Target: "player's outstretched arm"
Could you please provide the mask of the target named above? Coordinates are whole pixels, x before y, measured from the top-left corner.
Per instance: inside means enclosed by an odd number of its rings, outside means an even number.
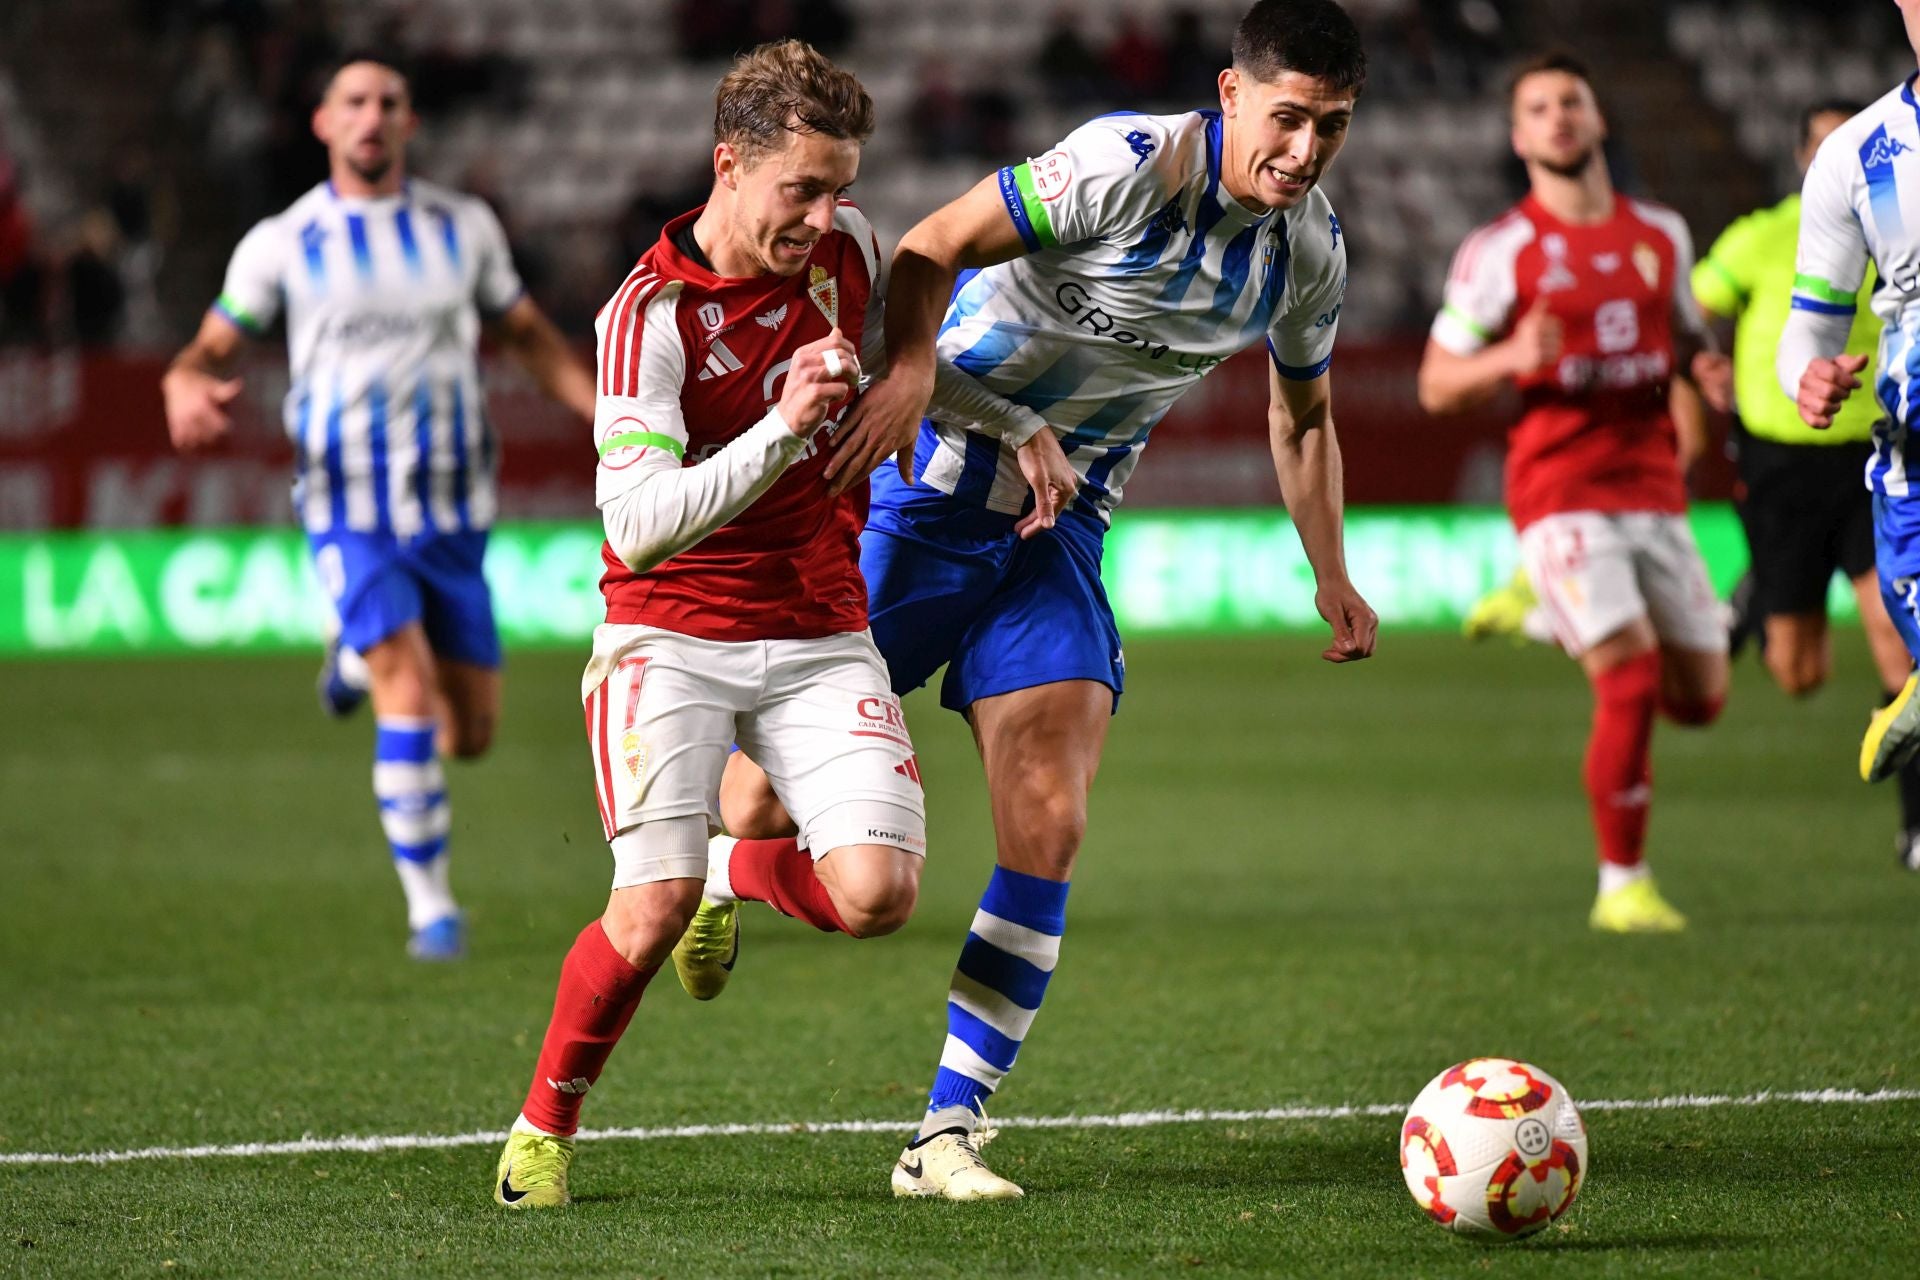
[[[1273,456],[1282,495],[1316,579],[1316,607],[1332,628],[1334,640],[1321,657],[1337,664],[1369,657],[1375,648],[1378,619],[1348,578],[1343,549],[1344,494],[1341,458],[1331,415],[1330,374],[1307,380],[1288,379],[1270,367],[1269,426]]]
[[[491,324],[493,336],[523,366],[547,395],[591,422],[595,412],[595,389],[592,375],[537,304],[524,295]]]
[[[959,271],[1008,261],[1028,252],[999,192],[997,175],[989,175],[958,199],[929,215],[906,234],[895,251],[886,288],[884,331],[885,368],[849,412],[835,456],[826,470],[836,494],[863,479],[889,454],[899,454],[904,476],[907,454],[935,388],[937,362],[935,340]]]
[[[203,449],[218,443],[232,427],[229,406],[242,390],[242,380],[231,373],[245,341],[244,331],[217,310],[208,311],[195,338],[175,356],[161,381],[167,428],[174,448],[184,451]]]

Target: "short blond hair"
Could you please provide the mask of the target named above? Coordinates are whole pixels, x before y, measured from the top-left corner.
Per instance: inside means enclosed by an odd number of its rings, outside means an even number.
[[[864,143],[874,130],[874,103],[858,79],[803,41],[788,39],[760,45],[738,58],[719,84],[715,98],[715,141],[730,144],[748,164],[769,152],[785,148],[782,133],[809,133]]]

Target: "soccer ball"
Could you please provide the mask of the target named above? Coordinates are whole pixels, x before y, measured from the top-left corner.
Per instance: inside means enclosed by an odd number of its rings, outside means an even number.
[[[1561,1083],[1535,1066],[1510,1059],[1478,1057],[1450,1068],[1432,1080],[1411,1104],[1400,1133],[1400,1158],[1404,1179],[1417,1204],[1435,1221],[1455,1233],[1495,1240],[1515,1239],[1534,1233],[1567,1211],[1575,1200],[1589,1165],[1585,1126]]]

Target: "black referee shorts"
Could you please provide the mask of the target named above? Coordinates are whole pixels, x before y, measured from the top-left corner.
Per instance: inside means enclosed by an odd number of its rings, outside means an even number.
[[[1761,616],[1781,614],[1825,614],[1829,585],[1836,568],[1851,579],[1873,570],[1875,559],[1871,498],[1863,477],[1873,446],[1862,441],[1837,444],[1784,444],[1750,435],[1736,423],[1735,445],[1739,473],[1745,492],[1740,514],[1749,544],[1755,585],[1754,603]]]

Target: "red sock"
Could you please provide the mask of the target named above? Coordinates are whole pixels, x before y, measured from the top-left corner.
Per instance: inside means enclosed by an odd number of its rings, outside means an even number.
[[[523,1111],[528,1122],[549,1133],[569,1135],[576,1131],[583,1096],[597,1079],[635,1011],[656,969],[638,970],[614,949],[597,919],[580,932],[563,963],[553,1012]]]
[[[811,855],[799,848],[793,839],[775,840],[739,840],[735,845],[728,864],[728,877],[734,893],[740,899],[766,903],[779,912],[827,932],[850,932],[816,873]]]
[[[1596,701],[1593,723],[1584,765],[1584,777],[1601,860],[1623,866],[1637,866],[1642,860],[1651,790],[1650,745],[1660,686],[1660,660],[1657,652],[1649,652],[1592,677]]]

